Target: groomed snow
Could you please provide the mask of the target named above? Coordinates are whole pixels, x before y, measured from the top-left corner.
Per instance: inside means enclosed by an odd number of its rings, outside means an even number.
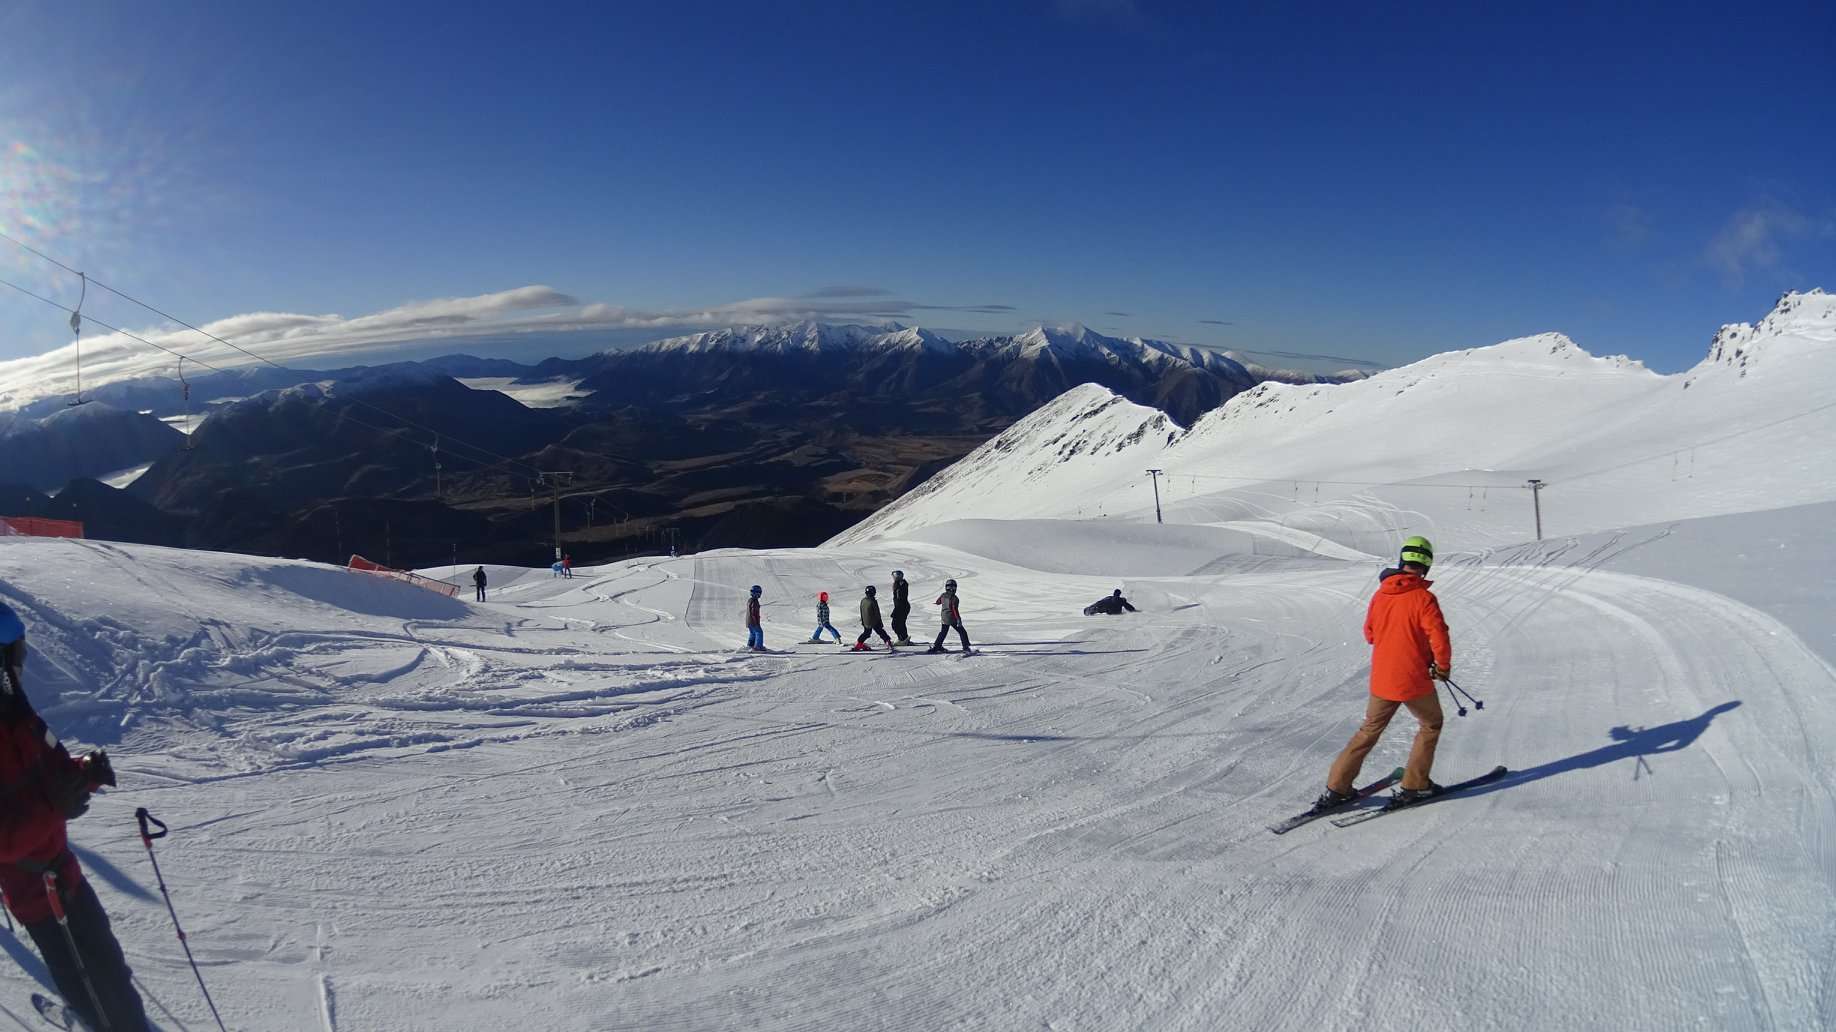
[[[492,601],[480,605],[314,564],[91,542],[0,540],[0,592],[31,627],[30,689],[65,736],[110,748],[123,781],[74,826],[74,837],[164,1029],[209,1023],[168,927],[130,816],[142,804],[174,826],[159,855],[211,987],[235,1029],[1092,1028],[1417,1030],[1422,1028],[1817,1029],[1836,1019],[1836,837],[1829,505],[1564,538],[1446,563],[1437,583],[1457,636],[1456,674],[1488,707],[1449,724],[1436,771],[1450,779],[1503,762],[1523,772],[1489,792],[1347,830],[1315,825],[1277,839],[1263,825],[1305,805],[1361,711],[1367,653],[1356,633],[1377,564],[1298,553],[1213,552],[1202,529],[1154,558],[1137,525],[1113,524],[1107,548],[1151,573],[1065,572],[1107,549],[1098,525],[1064,535],[1053,570],[1027,568],[1053,531],[1041,522],[982,527],[975,555],[938,543],[636,561],[559,578],[491,566]],[[836,623],[851,634],[858,587],[897,567],[917,583],[915,631],[931,632],[930,592],[956,576],[980,657],[860,654],[805,644],[818,589],[835,593]],[[25,997],[45,980],[29,948],[0,936],[21,964],[0,975],[0,1015],[26,1020]],[[769,656],[734,652],[746,586],[764,586]],[[1080,608],[1120,586],[1145,612],[1087,619]],[[1402,726],[1372,756],[1372,773],[1400,763],[1410,736]]]

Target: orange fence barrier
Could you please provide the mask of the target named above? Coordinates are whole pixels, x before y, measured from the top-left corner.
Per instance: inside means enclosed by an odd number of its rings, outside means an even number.
[[[0,533],[11,535],[72,538],[85,538],[84,525],[81,521],[62,520],[32,517],[0,517]]]
[[[347,570],[392,578],[450,597],[456,596],[460,589],[456,584],[429,578],[407,571],[399,570],[377,564],[359,555],[352,554],[347,564]]]

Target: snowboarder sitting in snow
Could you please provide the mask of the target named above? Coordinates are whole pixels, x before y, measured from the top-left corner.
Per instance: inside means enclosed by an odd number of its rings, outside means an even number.
[[[766,651],[762,629],[761,606],[762,586],[752,585],[747,608],[748,650],[756,652]]]
[[[956,593],[957,583],[953,578],[945,582],[945,590],[933,604],[941,606],[940,613],[942,626],[933,645],[927,652],[932,654],[944,652],[943,644],[948,634],[953,628],[957,633],[962,645],[962,652],[967,655],[971,650],[971,644],[961,619],[959,600]]]
[[[486,593],[487,575],[480,565],[475,571],[472,577],[476,590],[476,601],[481,602],[486,601]]]
[[[1403,804],[1422,801],[1437,790],[1429,776],[1444,718],[1433,681],[1447,678],[1451,671],[1451,644],[1447,625],[1426,576],[1433,561],[1432,544],[1423,537],[1410,537],[1401,548],[1399,567],[1385,570],[1368,609],[1363,634],[1373,647],[1369,699],[1364,722],[1331,766],[1324,791],[1315,803],[1316,810],[1341,806],[1354,799],[1354,784],[1364,761],[1399,708],[1407,707],[1420,724],[1394,801]]]
[[[35,712],[23,690],[24,626],[12,609],[0,603],[0,754],[0,885],[10,910],[34,941],[63,1001],[91,1028],[117,1032],[146,1032],[146,1017],[129,968],[104,911],[68,845],[67,822],[85,813],[92,793],[117,783],[106,753],[97,751],[80,760],[72,758]]]
[[[832,626],[829,602],[829,592],[820,592],[817,610],[817,625],[808,643],[821,643],[821,634],[825,630],[834,637],[836,644],[841,644],[841,637],[836,629]]]
[[[877,634],[887,645],[889,649],[896,647],[884,628],[876,596],[877,590],[874,585],[866,585],[860,605],[860,615],[863,628],[853,647],[853,651],[871,651],[866,643],[870,635]]]
[[[1121,589],[1116,589],[1112,595],[1099,600],[1082,610],[1084,615],[1119,615],[1122,611],[1134,612],[1138,611],[1123,596]]]

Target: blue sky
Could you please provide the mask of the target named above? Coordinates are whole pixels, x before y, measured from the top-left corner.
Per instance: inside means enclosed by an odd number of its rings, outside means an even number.
[[[1667,371],[1693,364],[1720,323],[1759,319],[1783,289],[1836,288],[1836,8],[1823,4],[1594,11],[1385,12],[1380,5],[1239,8],[1115,0],[987,5],[650,4],[464,10],[460,5],[15,5],[0,9],[0,227],[196,323],[258,313],[364,316],[431,299],[492,297],[414,311],[455,333],[473,318],[581,325],[580,344],[753,317],[890,318],[958,331],[1009,332],[1043,320],[1225,347],[1348,355],[1388,364],[1554,328],[1596,353],[1625,352]],[[59,313],[0,288],[0,359],[36,354],[69,341]],[[72,302],[76,285],[0,242],[0,275]],[[93,295],[85,311],[134,329],[159,321]]]

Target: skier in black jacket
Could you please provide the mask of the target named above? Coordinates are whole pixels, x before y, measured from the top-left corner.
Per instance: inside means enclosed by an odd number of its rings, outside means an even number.
[[[893,575],[893,603],[891,615],[891,626],[898,646],[908,646],[913,644],[909,636],[906,622],[911,610],[909,595],[910,584],[905,578],[902,571],[894,570]]]
[[[870,647],[866,644],[870,636],[876,634],[886,643],[889,649],[896,647],[895,643],[889,638],[883,625],[876,596],[877,588],[873,585],[866,585],[860,605],[860,615],[863,628],[852,651],[871,651]]]
[[[480,565],[475,571],[472,577],[476,590],[476,601],[481,602],[486,601],[487,574]]]
[[[1083,610],[1084,615],[1118,615],[1124,611],[1133,612],[1137,611],[1122,594],[1121,589],[1116,589],[1112,595],[1099,600]]]

